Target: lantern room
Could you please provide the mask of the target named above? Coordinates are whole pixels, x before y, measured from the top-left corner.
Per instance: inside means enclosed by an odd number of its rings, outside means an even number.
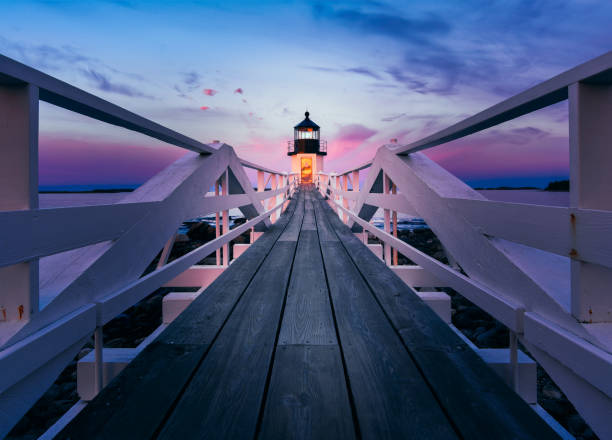
[[[313,183],[314,176],[319,172],[323,171],[323,158],[327,153],[326,142],[320,140],[320,127],[309,118],[310,112],[306,111],[304,120],[294,127],[294,140],[288,142],[288,154],[292,159],[292,171],[299,174],[301,183]]]

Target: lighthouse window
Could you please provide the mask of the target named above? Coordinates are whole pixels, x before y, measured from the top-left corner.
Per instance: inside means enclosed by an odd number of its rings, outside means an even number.
[[[297,133],[297,139],[318,139],[319,131],[315,131],[311,128],[310,128],[303,130],[299,130]]]

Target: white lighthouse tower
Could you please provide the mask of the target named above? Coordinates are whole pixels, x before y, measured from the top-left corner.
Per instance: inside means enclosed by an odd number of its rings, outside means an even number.
[[[289,141],[288,156],[292,157],[291,167],[293,172],[299,174],[300,183],[313,183],[313,176],[324,170],[324,157],[327,153],[326,141],[320,141],[320,127],[309,118],[309,112],[306,111],[304,120],[294,127],[294,138],[293,142]]]

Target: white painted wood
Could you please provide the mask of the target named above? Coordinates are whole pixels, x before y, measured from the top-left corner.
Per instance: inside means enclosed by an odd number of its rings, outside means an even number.
[[[0,212],[0,240],[3,249],[0,255],[0,266],[4,266],[101,242],[115,239],[126,232],[152,210],[159,209],[159,202],[88,206],[40,209]]]
[[[537,404],[537,363],[521,350],[517,351],[516,378],[516,386],[515,391],[529,404]],[[510,360],[510,350],[503,348],[500,349],[484,348],[476,350],[479,355],[510,387],[514,388],[513,381],[512,367]]]
[[[544,351],[583,378],[610,398],[612,398],[612,383],[609,379],[612,375],[612,355],[601,348],[571,333],[541,316],[536,313],[526,313],[524,337],[529,343]]]
[[[235,259],[239,257],[249,248],[250,244],[238,243],[237,243],[233,245],[233,259]]]
[[[221,187],[222,195],[226,197],[229,193],[229,177],[228,172],[226,169],[224,176],[221,180]],[[222,210],[222,234],[227,234],[229,231],[229,210]],[[222,248],[223,266],[227,267],[229,264],[229,243],[225,243]]]
[[[90,401],[101,391],[96,388],[96,374],[94,350],[93,350],[77,362],[77,392],[80,398],[86,402]],[[104,348],[104,361],[102,369],[103,381],[106,384],[116,377],[137,355],[140,352],[135,348]]]
[[[445,292],[433,291],[420,291],[415,293],[447,324],[451,324],[451,301],[449,296]]]
[[[522,316],[524,309],[501,296],[492,290],[476,281],[469,278],[423,253],[417,249],[379,229],[350,212],[349,216],[360,226],[381,240],[389,242],[403,254],[440,280],[445,286],[454,288],[465,297],[485,310],[509,328],[520,333],[522,332]]]
[[[379,244],[367,244],[368,249],[374,253],[377,257],[384,261],[383,250],[383,245]]]
[[[600,438],[612,438],[612,424],[610,424],[610,414],[612,414],[612,402],[609,396],[601,392],[598,388],[591,385],[583,376],[579,375],[543,350],[521,337],[521,341],[538,362],[546,371],[569,399],[579,413]]]
[[[573,208],[612,210],[612,174],[606,165],[612,162],[612,150],[609,143],[612,138],[612,125],[609,118],[612,113],[612,85],[590,84],[577,83],[570,86],[569,102],[570,152],[570,203]],[[571,265],[572,283],[572,315],[582,322],[612,322],[612,297],[609,293],[609,289],[612,284],[612,268],[606,267],[575,259]],[[571,230],[572,238],[577,237],[577,232],[574,224]],[[580,255],[580,251],[574,248],[571,253],[572,257]],[[610,245],[610,235],[603,238]],[[606,250],[612,251],[609,245]]]
[[[31,84],[6,85],[0,84],[0,211],[32,209],[38,208],[38,141],[39,89]],[[39,270],[38,261],[34,259],[29,262],[20,262],[8,267],[0,267],[0,342],[16,331],[29,320],[30,316],[38,312],[39,306],[38,286]]]
[[[79,400],[59,419],[43,434],[36,440],[52,440],[87,406],[87,402]]]
[[[385,241],[384,246],[384,260],[388,267],[392,265],[391,257],[391,247],[389,243]],[[383,209],[384,219],[384,230],[388,235],[390,232],[390,209]],[[391,181],[387,173],[383,173],[383,193],[389,196],[390,192]]]
[[[202,290],[195,292],[171,292],[164,296],[162,303],[162,324],[169,324],[185,310],[200,294]]]
[[[12,428],[53,383],[64,368],[76,355],[86,341],[86,337],[79,340],[62,351],[62,343],[54,346],[55,352],[54,356],[48,360],[30,374],[26,376],[20,381],[14,384],[0,394],[0,438],[4,438]],[[17,369],[12,364],[11,369]],[[0,370],[4,373],[7,370]]]
[[[219,238],[207,243],[185,255],[169,263],[159,270],[153,272],[98,300],[98,323],[103,324],[109,321],[121,312],[145,297],[154,290],[178,275],[224,244],[230,241],[260,222],[272,213],[276,206],[257,217],[233,229]]]
[[[42,329],[36,333],[0,352],[0,393],[0,397],[9,388],[53,359],[60,353],[69,348],[82,339],[91,335],[95,328],[95,307],[92,303],[74,311],[67,316],[57,320],[50,325]]]
[[[217,265],[194,265],[189,268],[176,277],[164,284],[164,287],[208,287],[227,267],[224,265],[219,266]]]
[[[391,270],[408,285],[412,287],[446,287],[442,281],[431,274],[421,267],[416,265],[403,265],[399,266],[392,266]]]
[[[419,217],[423,218],[470,278],[487,286],[499,296],[529,311],[535,311],[544,315],[551,320],[583,337],[588,337],[584,330],[566,311],[563,306],[546,291],[545,287],[523,271],[514,259],[517,255],[500,247],[498,242],[490,240],[479,232],[461,216],[452,215],[445,202],[446,197],[484,200],[482,196],[421,153],[412,154],[408,157],[397,160],[398,156],[385,149],[378,149],[376,160],[398,187],[398,190],[408,198],[417,210]],[[551,266],[556,262],[550,260]],[[544,257],[539,255],[540,261]]]
[[[156,268],[158,269],[160,268],[167,263],[169,257],[177,235],[176,234],[170,238],[166,243],[163,248],[158,261]]]

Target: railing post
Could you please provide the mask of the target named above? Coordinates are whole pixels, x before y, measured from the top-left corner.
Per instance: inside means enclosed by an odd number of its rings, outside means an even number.
[[[103,326],[97,326],[94,332],[94,340],[95,362],[94,368],[95,376],[95,386],[96,394],[100,393],[104,386],[103,361]]]
[[[159,261],[158,262],[156,268],[158,269],[164,266],[167,262],[171,252],[174,243],[176,238],[176,234],[173,234],[172,236],[167,242],[162,250]]]
[[[384,209],[384,230],[388,235],[390,232],[390,209]],[[389,244],[384,243],[384,260],[387,265],[391,266],[391,249]],[[390,186],[390,180],[387,174],[383,171],[383,193],[388,195]]]
[[[582,208],[604,210],[612,210],[612,174],[609,167],[612,162],[612,149],[610,144],[612,137],[612,125],[609,118],[612,113],[612,86],[605,85],[574,83],[569,88],[570,177],[570,207],[576,209]],[[612,297],[608,289],[612,284],[612,269],[599,265],[580,261],[580,251],[576,245],[576,229],[582,227],[574,213],[568,219],[574,245],[570,254],[571,260],[571,307],[573,316],[582,322],[612,322]]]
[[[510,362],[511,376],[512,386],[514,391],[518,393],[519,389],[519,381],[518,358],[518,341],[517,334],[511,330],[509,330],[509,342]]]
[[[37,87],[27,84],[25,85],[0,85],[0,211],[38,209],[38,138],[39,116],[39,91]],[[33,260],[0,268],[0,321],[12,321],[29,320],[30,316],[39,311],[39,289],[38,258]]]
[[[359,170],[356,170],[352,172],[352,188],[353,192],[357,192],[357,194],[360,190],[359,174]],[[355,198],[352,210],[355,212],[358,201],[358,198]]]
[[[223,210],[223,218],[222,233],[226,235],[229,231],[229,210]],[[229,192],[229,187],[228,171],[227,169],[223,175],[222,186],[222,195],[227,196]],[[229,243],[226,243],[223,247],[223,266],[229,266]]]
[[[272,191],[276,190],[278,185],[277,182],[277,175],[273,173],[270,177],[271,187],[271,191]],[[268,210],[273,208],[275,205],[276,197],[271,197],[268,201]],[[275,210],[271,215],[270,220],[273,224],[276,220],[277,216],[277,212]]]
[[[396,239],[398,235],[397,218],[397,211],[393,209],[392,213],[393,231],[393,235]],[[393,264],[393,265],[397,266],[398,264],[398,253],[397,249],[393,248],[392,256]],[[397,194],[397,188],[394,182],[392,185],[392,194]]]
[[[342,190],[346,192],[347,190],[348,192],[348,174],[346,174],[342,176]],[[348,199],[346,199],[347,198],[343,196],[343,207],[348,210]],[[348,215],[344,214],[344,223],[348,223],[349,219]]]
[[[215,236],[217,239],[220,235],[220,213],[216,211],[215,216]],[[221,265],[221,249],[219,248],[215,251],[216,259],[216,265],[219,266]],[[220,186],[221,176],[215,183],[215,197],[218,197],[220,194]]]

